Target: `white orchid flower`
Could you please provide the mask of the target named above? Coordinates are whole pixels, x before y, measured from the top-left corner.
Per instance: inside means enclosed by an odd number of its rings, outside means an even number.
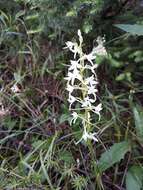
[[[70,62],[71,64],[69,68],[69,70],[73,70],[78,69],[82,67],[79,62],[80,61],[75,61],[71,60]]]
[[[77,100],[74,96],[70,95],[69,96],[68,100],[69,104],[69,108],[71,109],[73,102],[74,104]]]
[[[77,79],[81,81],[82,79],[82,78],[78,70],[76,69],[72,70],[74,71],[70,71],[68,72],[68,76],[64,78],[69,82],[71,82],[71,85],[74,85],[75,79]]]
[[[71,123],[75,124],[75,123],[79,116],[78,116],[77,112],[74,112],[70,115],[72,115],[72,118],[70,123],[73,124]]]
[[[77,43],[74,43],[69,41],[67,42],[66,43],[67,46],[63,49],[67,49],[68,48],[73,54],[74,52],[74,58],[76,58],[76,56],[79,52],[79,48]]]
[[[84,128],[84,132],[83,132],[82,136],[78,142],[75,143],[78,144],[79,144],[83,139],[86,143],[88,139],[92,140],[96,142],[98,142],[98,139],[94,136],[97,136],[97,133],[93,133],[89,132],[89,134],[86,129],[87,128]]]
[[[92,102],[93,104],[96,100],[95,99],[91,99],[91,98],[87,96],[87,98],[86,96],[82,102],[82,105],[80,106],[85,107],[87,108],[92,107]]]

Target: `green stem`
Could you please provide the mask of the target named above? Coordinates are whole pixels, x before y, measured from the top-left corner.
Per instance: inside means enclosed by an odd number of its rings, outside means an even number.
[[[88,141],[88,147],[91,154],[92,161],[94,169],[95,179],[95,184],[97,184],[97,186],[98,190],[104,190],[103,184],[102,183],[101,176],[99,172],[96,160],[97,160],[96,157],[96,155],[93,147],[91,141]]]

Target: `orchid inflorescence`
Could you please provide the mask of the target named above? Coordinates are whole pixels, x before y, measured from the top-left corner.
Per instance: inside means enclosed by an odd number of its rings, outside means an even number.
[[[68,74],[65,78],[67,81],[67,86],[66,90],[68,91],[69,95],[68,99],[70,112],[71,110],[72,112],[72,116],[71,123],[75,124],[75,123],[79,118],[82,122],[83,128],[83,133],[81,139],[76,143],[78,143],[83,140],[86,141],[89,139],[96,141],[98,141],[97,137],[97,133],[93,133],[92,130],[92,116],[93,114],[97,114],[100,120],[100,112],[102,109],[102,104],[100,103],[97,104],[98,100],[97,99],[97,93],[98,91],[97,86],[98,82],[96,73],[95,71],[97,67],[97,64],[92,63],[96,58],[97,55],[105,55],[106,51],[103,45],[104,41],[100,38],[97,39],[98,46],[93,48],[92,52],[88,54],[85,54],[82,49],[83,43],[83,38],[80,30],[78,30],[79,44],[75,42],[68,41],[65,48],[68,48],[74,55],[74,60],[70,60],[70,65],[68,69]]]

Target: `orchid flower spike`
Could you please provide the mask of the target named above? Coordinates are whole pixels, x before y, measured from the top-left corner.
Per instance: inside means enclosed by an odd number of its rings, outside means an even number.
[[[97,54],[98,55],[106,55],[107,53],[105,48],[103,45],[104,41],[101,37],[97,39],[98,46],[93,48],[92,52],[88,53],[90,54],[85,54],[82,49],[83,43],[83,38],[80,30],[78,30],[79,43],[75,42],[69,42],[71,41],[66,42],[66,49],[68,48],[74,55],[74,60],[70,60],[70,65],[68,69],[68,73],[65,79],[67,81],[67,85],[66,90],[68,91],[69,95],[68,100],[69,104],[69,108],[72,113],[71,125],[76,123],[77,120],[81,120],[81,122],[83,129],[83,133],[81,139],[75,144],[77,144],[83,140],[87,143],[87,140],[92,140],[96,142],[98,141],[97,134],[96,132],[91,132],[93,131],[92,126],[93,128],[93,124],[91,123],[93,115],[96,114],[100,120],[101,115],[100,114],[100,113],[102,109],[102,104],[98,101],[97,94],[98,91],[97,86],[99,82],[98,81],[96,73],[97,64],[95,64]]]

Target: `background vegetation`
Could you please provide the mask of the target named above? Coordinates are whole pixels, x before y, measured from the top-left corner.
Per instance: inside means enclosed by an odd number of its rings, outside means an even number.
[[[61,0],[0,0],[0,189],[4,189],[8,190],[22,188],[42,190],[124,190],[141,190],[143,186],[143,106],[143,88],[142,84],[143,60],[143,16],[143,2],[139,0]],[[101,120],[96,123],[99,128],[99,133],[100,143],[94,143],[89,147],[84,143],[75,145],[81,134],[80,123],[73,126],[69,126],[70,116],[66,95],[64,78],[67,71],[66,65],[68,65],[70,58],[70,54],[63,49],[67,40],[73,40],[77,39],[77,30],[81,28],[85,41],[85,51],[89,52],[96,43],[97,36],[105,36],[106,41],[105,46],[109,55],[105,57],[98,57],[96,63],[98,64],[99,92],[103,108]]]

